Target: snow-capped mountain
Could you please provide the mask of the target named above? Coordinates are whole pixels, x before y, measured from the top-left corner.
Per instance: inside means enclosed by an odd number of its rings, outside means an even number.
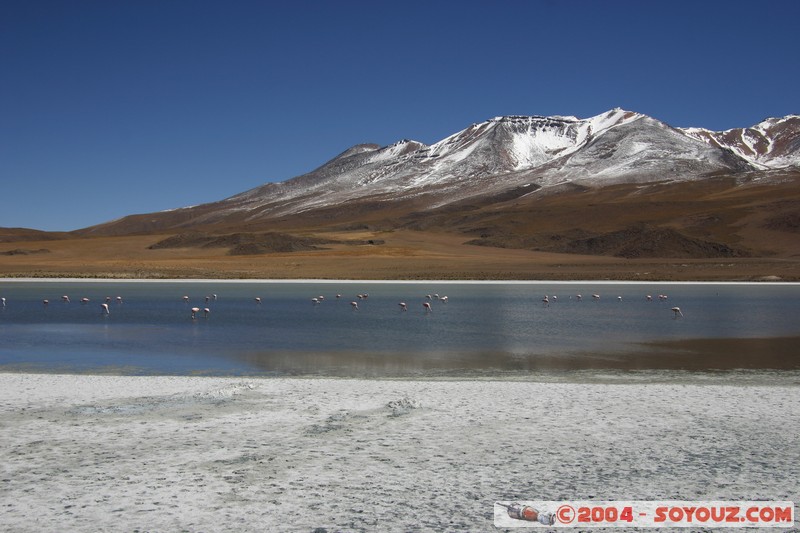
[[[472,198],[520,197],[569,184],[595,188],[613,184],[694,181],[714,175],[729,175],[788,167],[800,169],[800,115],[767,119],[753,127],[719,132],[694,128],[678,129],[645,115],[620,109],[614,109],[586,120],[568,116],[503,116],[476,123],[432,145],[405,139],[388,146],[364,144],[352,147],[310,173],[277,183],[270,183],[215,203],[147,216],[154,227],[174,228],[223,222],[246,223],[329,210],[343,210],[357,203],[369,202],[373,209],[408,201],[421,211]]]
[[[252,211],[253,216],[280,215],[331,206],[362,198],[395,200],[423,195],[435,200],[433,204],[440,205],[476,195],[496,194],[506,189],[533,185],[544,187],[571,182],[592,186],[625,182],[645,182],[699,179],[712,173],[750,171],[761,168],[779,168],[800,164],[800,118],[796,116],[768,120],[739,134],[729,132],[715,133],[695,129],[683,130],[638,113],[615,109],[591,118],[523,116],[498,117],[472,125],[430,146],[414,141],[404,140],[389,146],[359,145],[348,150],[313,172],[279,184],[268,184],[226,200],[234,210]],[[758,134],[759,143],[741,141]]]
[[[796,114],[781,118],[769,118],[752,127],[731,129],[721,132],[715,132],[700,128],[690,128],[683,130],[686,134],[692,137],[722,148],[727,148],[743,159],[761,168],[780,168],[798,166],[800,161],[800,117]]]

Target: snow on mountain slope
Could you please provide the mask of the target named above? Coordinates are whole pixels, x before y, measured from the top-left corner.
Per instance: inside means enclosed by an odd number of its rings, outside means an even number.
[[[370,144],[354,146],[314,171],[281,183],[270,183],[220,202],[223,211],[206,212],[202,217],[209,221],[237,212],[246,213],[249,219],[284,215],[345,205],[355,200],[394,201],[423,197],[434,207],[476,196],[498,194],[502,191],[535,185],[543,187],[571,182],[594,186],[625,182],[692,180],[721,171],[730,173],[798,164],[800,153],[800,121],[796,116],[767,120],[751,128],[714,133],[707,130],[674,128],[651,117],[617,108],[587,119],[563,116],[502,116],[472,125],[429,146],[417,141],[403,140],[386,147]]]
[[[641,115],[634,120],[619,125],[601,135],[594,136],[586,146],[572,155],[560,165],[545,172],[549,182],[559,180],[578,181],[595,185],[628,182],[667,181],[693,179],[721,170],[732,171],[744,171],[752,168],[747,162],[734,156],[725,150],[687,135],[680,131],[652,118]]]
[[[648,116],[620,109],[611,110],[584,120],[569,116],[500,116],[470,126],[429,146],[417,141],[403,140],[388,146],[369,144],[355,145],[313,171],[282,182],[269,183],[215,203],[183,209],[177,214],[163,214],[165,227],[182,227],[226,221],[237,223],[323,210],[344,211],[355,202],[368,202],[373,207],[410,201],[416,209],[429,209],[472,198],[513,198],[570,182],[595,188],[611,184],[698,180],[708,176],[790,167],[800,169],[800,116],[768,119],[752,127],[718,132],[697,128],[677,129]]]
[[[752,127],[732,129],[720,132],[716,132],[701,128],[687,128],[683,130],[687,135],[717,147],[729,149],[738,156],[761,168],[784,168],[792,166],[800,166],[800,115],[790,115],[782,118],[769,118]]]

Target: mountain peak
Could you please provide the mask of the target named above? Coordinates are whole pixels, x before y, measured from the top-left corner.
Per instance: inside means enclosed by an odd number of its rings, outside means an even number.
[[[767,118],[752,127],[731,129],[717,132],[701,128],[686,128],[682,130],[688,135],[711,145],[729,150],[739,157],[760,168],[776,168],[800,167],[800,115],[788,115],[784,117],[775,117]]]
[[[506,115],[473,124],[429,146],[410,139],[402,139],[390,145],[357,144],[311,172],[279,183],[269,183],[216,203],[182,210],[179,217],[187,225],[244,217],[247,221],[265,220],[304,213],[321,213],[360,203],[369,206],[407,203],[424,210],[463,201],[524,196],[543,190],[560,190],[567,186],[598,188],[613,184],[697,181],[712,176],[752,175],[753,171],[800,167],[800,116],[766,119],[756,126],[714,133],[700,128],[674,128],[656,119],[617,107],[592,117]]]

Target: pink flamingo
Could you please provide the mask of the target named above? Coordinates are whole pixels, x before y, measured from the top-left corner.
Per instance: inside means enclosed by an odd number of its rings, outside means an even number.
[[[109,307],[108,304],[104,303],[102,304],[101,305],[101,310],[102,308],[104,314],[107,315],[111,314],[110,313]]]
[[[403,311],[407,311],[407,305],[405,302],[401,302],[398,304],[402,312]]]
[[[429,302],[424,302],[423,305],[424,308],[426,313],[430,313],[433,311]]]
[[[673,311],[674,315],[675,318],[682,317],[684,317],[680,308],[676,306],[677,307],[672,307],[671,310]]]
[[[359,309],[358,303],[355,301],[350,302],[350,304],[354,311]]]

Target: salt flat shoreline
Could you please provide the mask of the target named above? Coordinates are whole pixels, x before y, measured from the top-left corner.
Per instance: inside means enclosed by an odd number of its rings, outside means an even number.
[[[250,278],[246,279],[216,278],[138,278],[66,277],[62,278],[56,277],[0,277],[0,283],[155,283],[242,284],[265,283],[288,284],[431,284],[456,285],[462,284],[489,285],[496,284],[519,285],[673,285],[686,285],[779,286],[798,286],[798,281],[780,281],[774,280],[748,281],[658,280],[609,280],[605,279],[595,280],[571,280],[549,279],[533,280],[449,279],[332,279],[294,279]]]
[[[591,499],[602,500],[799,500],[800,490],[800,383],[794,378],[775,381],[767,371],[765,381],[736,380],[632,382],[604,383],[569,381],[418,380],[66,375],[0,373],[0,529],[11,531],[315,531],[493,531],[493,501]]]

